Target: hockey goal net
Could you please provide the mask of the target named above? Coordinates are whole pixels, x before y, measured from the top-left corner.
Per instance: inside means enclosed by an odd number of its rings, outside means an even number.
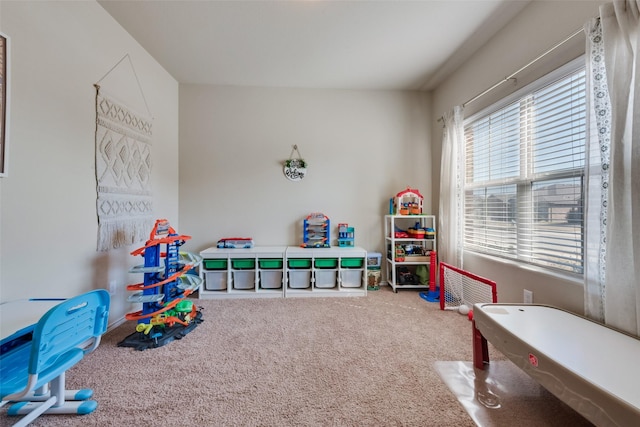
[[[440,306],[441,310],[458,310],[463,305],[470,309],[477,303],[497,303],[497,298],[496,283],[493,281],[445,263],[441,261],[440,266]]]

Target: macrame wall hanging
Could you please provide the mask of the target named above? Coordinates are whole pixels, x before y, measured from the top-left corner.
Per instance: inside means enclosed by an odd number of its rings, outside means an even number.
[[[302,158],[298,149],[297,145],[293,145],[292,150],[288,159],[284,163],[284,167],[283,171],[285,176],[288,179],[292,181],[299,181],[303,179],[306,175],[307,169],[307,165],[306,161]]]
[[[98,242],[97,249],[103,251],[128,245],[142,241],[148,237],[148,233],[154,223],[153,217],[152,194],[150,183],[152,162],[151,150],[152,122],[151,114],[140,114],[104,91],[99,83],[121,63],[124,59],[128,58],[145,105],[148,107],[128,53],[101,79],[94,85],[96,89],[96,109],[95,162],[97,189]]]

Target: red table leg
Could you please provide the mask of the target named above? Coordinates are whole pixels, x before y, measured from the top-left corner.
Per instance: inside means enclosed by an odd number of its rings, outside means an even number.
[[[473,359],[474,367],[480,369],[484,370],[484,365],[489,363],[489,357],[487,341],[481,333],[475,326],[475,319],[472,323],[473,345]]]

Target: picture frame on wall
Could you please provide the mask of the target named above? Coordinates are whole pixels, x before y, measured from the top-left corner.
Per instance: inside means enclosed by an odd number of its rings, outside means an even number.
[[[10,70],[9,66],[10,50],[10,38],[5,34],[0,31],[0,121],[0,177],[7,177],[7,161],[8,151],[7,147],[9,138],[8,134],[9,124],[9,98]]]

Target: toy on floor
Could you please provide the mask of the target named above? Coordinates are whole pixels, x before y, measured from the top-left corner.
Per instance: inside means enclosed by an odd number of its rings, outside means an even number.
[[[381,281],[381,260],[382,254],[374,252],[367,252],[367,290],[379,290]]]
[[[133,267],[130,273],[144,273],[144,282],[127,286],[127,290],[138,291],[128,298],[129,302],[142,303],[142,310],[126,314],[124,319],[138,322],[135,332],[120,342],[118,346],[135,348],[139,350],[159,347],[184,336],[202,322],[202,314],[193,303],[185,298],[201,285],[203,279],[193,274],[186,274],[202,262],[201,256],[186,252],[179,252],[179,247],[192,237],[177,234],[167,220],[161,219],[156,221],[145,246],[133,251],[131,255],[144,257],[144,264]],[[161,251],[163,245],[166,251]]]
[[[303,242],[300,247],[307,248],[317,248],[330,247],[330,221],[328,217],[322,213],[316,212],[317,213],[312,213],[305,218],[303,222]]]

